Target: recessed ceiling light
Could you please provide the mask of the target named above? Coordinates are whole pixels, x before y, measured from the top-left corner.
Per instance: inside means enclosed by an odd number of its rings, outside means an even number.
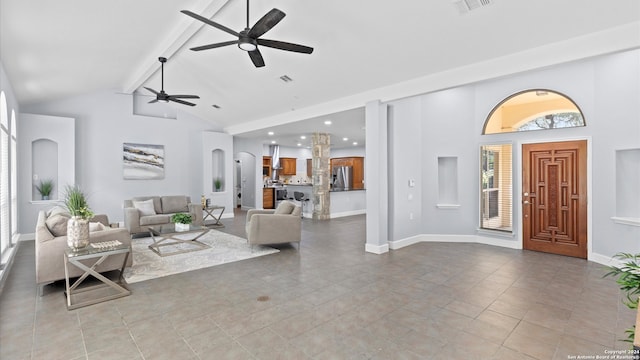
[[[271,136],[275,134],[274,133],[273,131],[269,131],[268,134],[269,135]]]
[[[297,146],[302,146],[302,144],[301,143],[297,143]]]
[[[349,139],[348,137],[345,137],[341,140],[346,141],[350,140]]]
[[[358,145],[358,142],[353,142],[354,147],[355,146]]]
[[[332,123],[332,121],[331,120],[328,120],[324,121],[324,124],[327,125],[331,125]]]
[[[307,136],[304,135],[300,136],[300,139],[306,139],[306,137]]]
[[[276,144],[276,141],[274,140],[271,141],[272,144]]]

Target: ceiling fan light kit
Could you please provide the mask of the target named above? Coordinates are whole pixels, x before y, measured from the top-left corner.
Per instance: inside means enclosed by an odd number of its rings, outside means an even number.
[[[149,103],[153,103],[160,102],[167,103],[171,101],[185,105],[191,106],[195,106],[196,104],[182,100],[180,99],[199,99],[199,96],[195,95],[171,95],[167,94],[164,90],[164,64],[168,60],[164,57],[159,57],[158,59],[161,64],[161,88],[160,92],[154,90],[148,87],[143,87],[156,95],[156,99],[149,101]]]
[[[265,67],[264,60],[260,51],[258,45],[286,51],[310,54],[313,52],[313,48],[307,46],[275,40],[262,39],[260,37],[270,30],[282,20],[287,15],[283,12],[274,8],[257,21],[253,27],[249,27],[249,0],[247,0],[246,21],[246,28],[239,33],[227,27],[188,10],[182,10],[181,12],[197,20],[237,37],[237,40],[228,41],[195,47],[190,50],[197,51],[206,50],[235,44],[242,50],[247,52],[251,60],[255,67]],[[148,103],[162,102],[166,103],[170,101],[191,106],[197,105],[180,99],[199,99],[199,96],[193,95],[170,95],[164,92],[164,77],[163,67],[167,59],[160,56],[162,83],[160,93],[148,87],[143,87],[156,95],[156,98]]]
[[[188,10],[181,10],[182,13],[211,26],[237,37],[237,40],[210,44],[191,48],[191,50],[196,51],[206,50],[236,44],[241,49],[248,52],[249,56],[255,67],[263,67],[265,64],[262,55],[259,50],[258,45],[286,51],[310,54],[313,52],[313,48],[307,46],[280,41],[264,39],[260,37],[270,30],[283,19],[287,14],[275,8],[270,11],[257,21],[253,27],[249,27],[249,0],[247,0],[247,24],[244,30],[237,32],[227,27]]]

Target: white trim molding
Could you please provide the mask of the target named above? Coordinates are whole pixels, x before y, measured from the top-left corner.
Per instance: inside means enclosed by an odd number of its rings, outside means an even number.
[[[640,227],[640,218],[624,217],[611,217],[614,223],[626,225],[635,226]]]
[[[330,217],[331,219],[343,217],[358,215],[366,214],[366,209],[361,209],[359,210],[355,210],[342,212],[332,213],[331,212]]]
[[[517,241],[486,236],[476,235],[444,234],[422,234],[406,238],[389,242],[389,248],[395,250],[421,242],[434,242],[457,243],[477,243],[514,249],[522,249],[521,244]]]
[[[389,250],[389,244],[379,245],[375,245],[367,243],[365,246],[365,251],[371,253],[381,255],[379,254],[387,253]]]

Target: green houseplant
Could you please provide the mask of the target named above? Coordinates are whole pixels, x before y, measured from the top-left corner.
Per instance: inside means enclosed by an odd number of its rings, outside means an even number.
[[[189,224],[191,224],[193,220],[191,215],[186,213],[177,213],[173,215],[172,215],[171,219],[175,224],[175,230],[178,231],[185,231],[189,229]]]
[[[216,178],[214,181],[214,185],[217,192],[219,192],[221,190],[222,184],[222,179],[220,178]]]
[[[639,301],[640,289],[640,254],[619,253],[614,256],[614,258],[622,261],[621,266],[609,266],[608,268],[609,272],[603,277],[612,276],[617,277],[616,282],[620,285],[620,289],[626,292],[626,300],[622,301],[628,308],[637,310]],[[624,340],[624,341],[633,343],[635,335],[635,325],[625,331],[628,335],[628,338]]]
[[[65,194],[64,203],[71,216],[67,224],[67,242],[69,247],[75,250],[81,249],[85,247],[89,244],[89,221],[94,215],[88,205],[85,194],[78,185],[68,185],[65,190]]]
[[[43,180],[41,180],[37,186],[36,184],[36,189],[37,189],[41,196],[42,200],[49,200],[52,191],[54,186],[54,184],[53,180],[47,179]]]

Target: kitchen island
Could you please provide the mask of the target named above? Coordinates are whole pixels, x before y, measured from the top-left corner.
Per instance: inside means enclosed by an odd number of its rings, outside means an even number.
[[[330,217],[335,218],[361,214],[366,212],[366,189],[355,189],[353,190],[330,190]],[[295,183],[291,184],[285,184],[284,187],[287,191],[287,195],[291,200],[295,191],[301,192],[305,194],[304,198],[312,199],[313,195],[312,184],[308,183]],[[307,218],[312,218],[313,206],[312,200],[308,200],[303,208],[303,216]],[[296,200],[291,201],[298,203]]]

